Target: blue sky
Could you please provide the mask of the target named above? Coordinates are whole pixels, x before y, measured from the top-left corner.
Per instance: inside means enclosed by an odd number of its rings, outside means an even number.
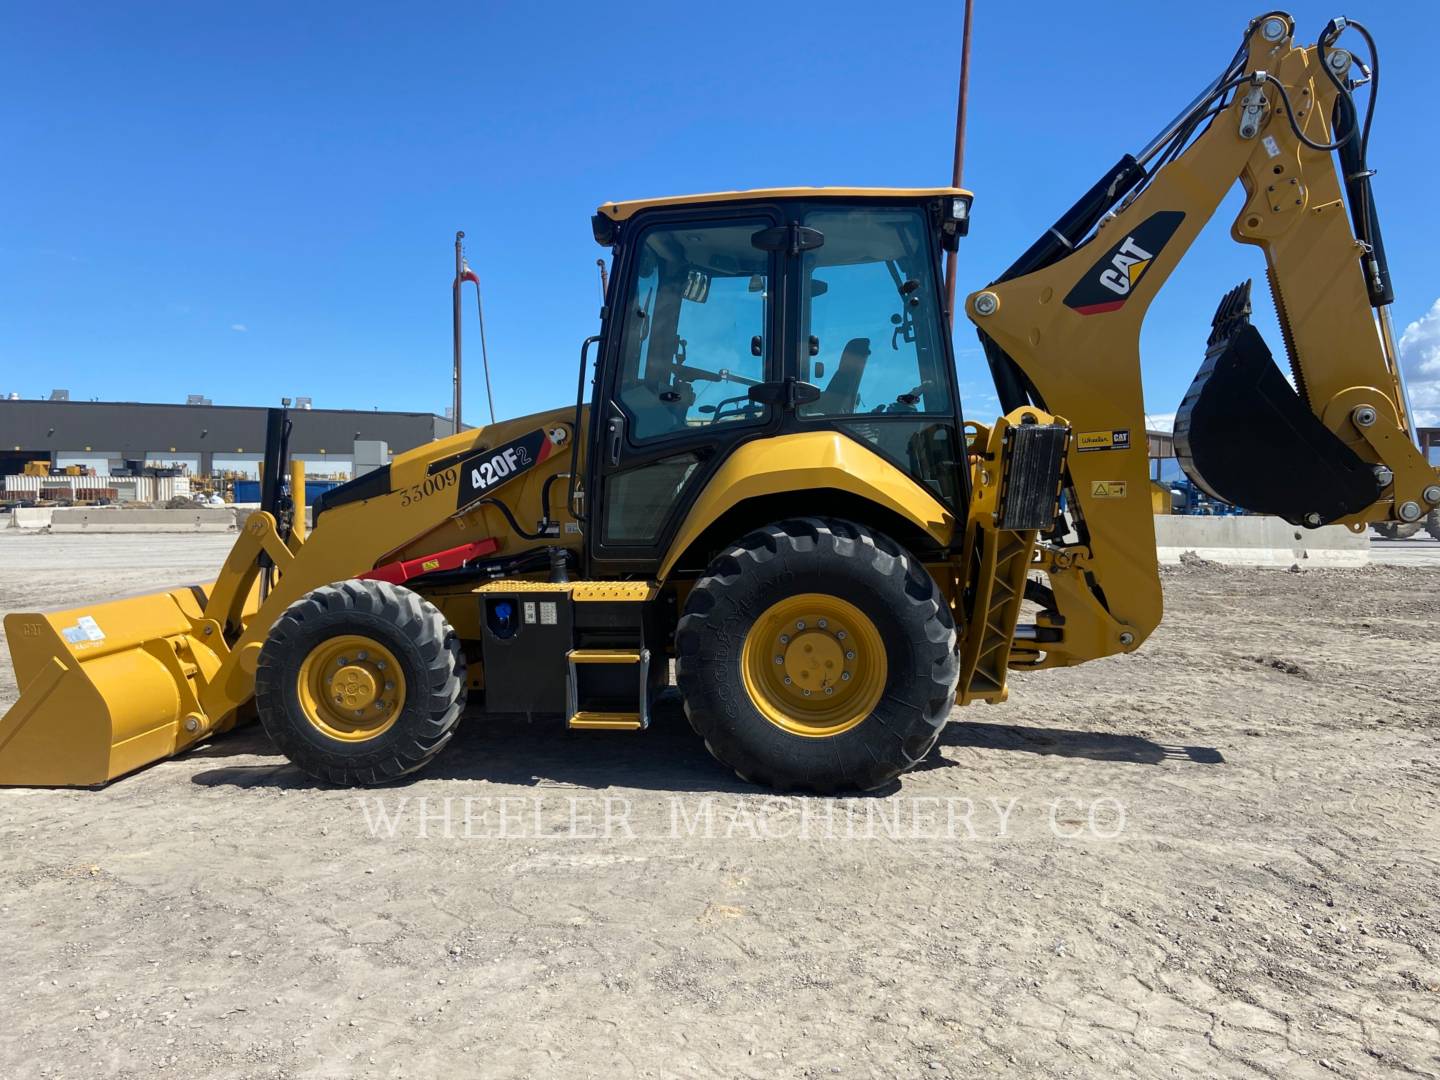
[[[449,399],[451,246],[455,228],[467,230],[470,261],[483,279],[497,406],[508,416],[569,401],[580,340],[596,328],[597,284],[589,215],[605,199],[746,187],[809,184],[923,185],[948,182],[960,5],[916,1],[899,8],[871,3],[679,5],[454,4],[10,5],[0,49],[0,135],[6,154],[0,221],[0,390],[35,397],[64,386],[77,398],[176,401],[200,392],[220,403],[272,403],[282,395],[311,395],[317,406],[443,410]],[[961,251],[961,292],[988,282],[1123,151],[1136,149],[1226,63],[1259,3],[978,3],[966,183],[977,192],[973,233]],[[1429,313],[1440,294],[1431,190],[1438,166],[1432,106],[1440,97],[1434,45],[1440,9],[1413,2],[1357,5],[1346,12],[1368,23],[1381,42],[1384,82],[1371,153],[1397,290],[1399,328]],[[1216,298],[1241,278],[1263,273],[1257,253],[1228,241],[1233,197],[1153,306],[1143,341],[1149,411],[1171,413],[1198,365]],[[981,416],[995,409],[965,326],[958,335],[967,412]],[[1440,308],[1418,330],[1420,365],[1431,363],[1440,407]],[[484,402],[472,322],[466,419],[480,421]],[[1308,2],[1291,6],[1307,42],[1337,9]]]

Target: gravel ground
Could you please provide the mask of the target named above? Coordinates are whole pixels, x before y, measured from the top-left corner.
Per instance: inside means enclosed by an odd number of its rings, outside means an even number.
[[[1440,804],[1436,570],[1419,564],[1338,571],[1243,571],[1193,564],[1165,573],[1166,623],[1139,654],[1016,679],[1010,703],[959,711],[925,766],[877,798],[777,798],[729,778],[709,759],[672,700],[645,734],[576,733],[474,717],[427,775],[405,786],[362,795],[311,785],[249,728],[97,791],[0,790],[0,955],[5,956],[0,1076],[972,1077],[1403,1077],[1440,1075]],[[58,605],[213,575],[229,537],[0,537],[0,611]],[[8,659],[0,659],[0,710],[16,697]]]

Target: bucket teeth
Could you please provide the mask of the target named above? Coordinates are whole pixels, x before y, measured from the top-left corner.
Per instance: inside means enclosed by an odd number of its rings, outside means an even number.
[[[1251,295],[1252,280],[1248,279],[1228,292],[1221,300],[1212,321],[1212,329],[1207,341],[1207,347],[1212,347],[1219,342],[1229,338],[1243,325],[1248,323],[1252,312]]]

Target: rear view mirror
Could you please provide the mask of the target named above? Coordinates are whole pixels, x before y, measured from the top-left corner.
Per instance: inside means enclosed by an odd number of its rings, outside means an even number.
[[[822,280],[812,278],[810,284],[810,293],[812,297],[817,297],[825,295],[828,291],[828,283]]]
[[[823,377],[825,373],[825,365],[823,361],[817,361],[813,365],[814,376],[817,378]]]

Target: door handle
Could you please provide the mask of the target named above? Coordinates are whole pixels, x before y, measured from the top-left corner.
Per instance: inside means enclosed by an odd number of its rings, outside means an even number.
[[[607,437],[609,465],[619,465],[624,438],[624,420],[619,417],[612,417],[607,423],[606,433]]]

